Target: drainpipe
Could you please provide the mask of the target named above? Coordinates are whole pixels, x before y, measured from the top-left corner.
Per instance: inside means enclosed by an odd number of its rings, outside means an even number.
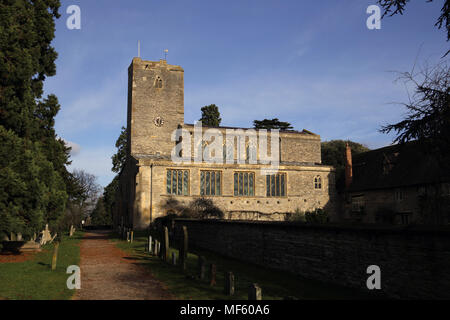
[[[153,164],[151,164],[150,167],[151,172],[150,177],[150,220],[149,229],[153,220],[152,217],[152,209],[153,205],[152,198],[153,191],[152,187],[153,179]]]

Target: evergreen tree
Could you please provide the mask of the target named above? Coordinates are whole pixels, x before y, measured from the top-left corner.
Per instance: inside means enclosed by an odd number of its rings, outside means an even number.
[[[321,147],[321,155],[323,164],[333,166],[335,169],[336,185],[336,189],[340,192],[344,190],[345,184],[345,174],[346,152],[346,145],[348,142],[353,155],[371,150],[363,145],[359,143],[350,141],[338,140],[332,140],[330,141],[322,142]]]
[[[255,129],[265,129],[269,130],[273,129],[286,130],[294,129],[293,128],[290,123],[286,122],[282,122],[277,118],[273,118],[275,119],[254,120],[253,124]]]
[[[112,171],[118,173],[120,172],[125,164],[127,155],[127,129],[124,127],[122,127],[121,132],[117,140],[115,145],[117,149],[117,153],[112,156],[112,162],[113,166]]]
[[[52,227],[56,226],[64,211],[67,198],[66,183],[70,179],[65,167],[68,162],[69,150],[61,140],[57,139],[54,129],[54,119],[59,109],[57,98],[52,95],[42,100],[44,79],[48,76],[52,76],[56,73],[55,61],[57,54],[51,46],[55,30],[55,19],[59,17],[58,11],[60,4],[58,0],[36,0],[32,1],[22,0],[0,2],[0,155],[0,233],[21,232],[25,237],[39,231],[47,222]]]
[[[212,105],[205,106],[201,108],[202,116],[199,120],[202,121],[202,125],[210,127],[219,127],[222,119],[220,117],[220,113],[218,107],[214,104],[210,104]]]
[[[91,221],[93,225],[100,226],[107,226],[112,224],[112,217],[106,210],[104,197],[99,197],[97,201],[96,205],[90,216],[91,216]]]

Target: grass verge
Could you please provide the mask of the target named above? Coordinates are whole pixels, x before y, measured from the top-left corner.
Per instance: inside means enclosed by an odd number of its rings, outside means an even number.
[[[3,299],[20,300],[64,300],[69,299],[74,295],[74,290],[69,290],[66,285],[66,281],[69,276],[66,272],[67,267],[71,265],[78,265],[80,258],[80,247],[78,246],[83,234],[82,232],[76,232],[72,237],[64,236],[59,246],[56,270],[52,271],[51,266],[54,244],[48,244],[42,247],[42,251],[36,254],[27,261],[14,263],[0,263],[0,296]]]
[[[377,298],[372,295],[350,289],[306,279],[280,271],[269,269],[221,256],[214,253],[202,250],[190,250],[187,262],[187,273],[182,273],[179,267],[167,263],[145,251],[147,240],[145,232],[135,232],[133,244],[122,240],[115,234],[111,234],[111,240],[115,242],[117,247],[127,252],[132,257],[139,261],[143,266],[148,267],[155,278],[163,282],[168,288],[171,293],[179,299],[206,300],[244,300],[248,298],[248,288],[251,283],[258,283],[262,290],[263,300],[276,300],[291,297],[298,299],[364,299]],[[232,271],[235,277],[235,295],[230,297],[224,294],[225,271]],[[199,280],[197,276],[198,255],[204,256],[208,262],[206,280]],[[209,263],[215,263],[217,267],[217,284],[211,288],[209,284]],[[178,249],[170,248],[170,257],[173,251],[178,255]]]

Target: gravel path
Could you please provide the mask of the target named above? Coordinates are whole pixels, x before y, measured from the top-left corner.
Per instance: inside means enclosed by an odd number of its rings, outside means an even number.
[[[81,251],[80,267],[81,271],[81,289],[77,291],[74,297],[75,300],[160,300],[173,299],[162,283],[155,279],[145,267],[138,265],[138,261],[131,258],[124,252],[116,247],[112,242],[108,240],[108,232],[102,231],[91,231],[85,233],[84,238],[80,243]]]

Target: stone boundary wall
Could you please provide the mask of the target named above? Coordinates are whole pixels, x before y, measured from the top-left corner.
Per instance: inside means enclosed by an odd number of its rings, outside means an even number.
[[[174,223],[176,239],[182,225],[188,226],[189,246],[205,249],[226,256],[266,267],[299,275],[303,277],[360,289],[367,290],[366,281],[369,276],[366,272],[368,265],[378,265],[381,269],[381,292],[387,296],[395,298],[430,299],[450,299],[450,228],[433,229],[396,227],[315,225],[280,222],[248,222],[240,221],[175,219]]]

